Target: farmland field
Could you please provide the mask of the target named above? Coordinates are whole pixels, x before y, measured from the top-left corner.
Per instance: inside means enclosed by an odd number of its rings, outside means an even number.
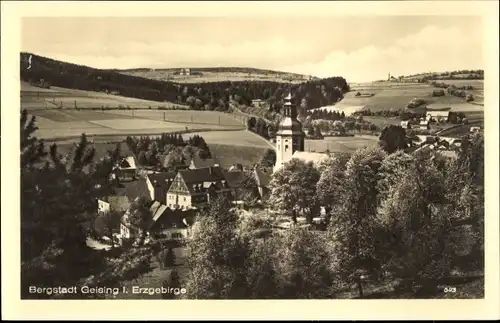
[[[327,149],[331,152],[336,152],[351,151],[369,146],[373,146],[378,144],[378,137],[374,136],[357,136],[353,137],[326,137],[322,140],[305,140],[305,151],[316,152],[325,152]]]
[[[452,111],[462,112],[469,111],[482,111],[481,103],[484,95],[480,86],[475,84],[482,84],[481,80],[472,80],[468,83],[478,87],[478,90],[470,91],[476,98],[475,104],[469,104],[463,99],[447,94],[442,97],[432,97],[432,92],[436,89],[429,84],[415,83],[365,83],[351,84],[352,91],[346,94],[343,100],[332,106],[319,108],[334,111],[344,111],[345,115],[349,115],[356,111],[370,109],[371,111],[392,110],[404,109],[409,102],[415,98],[424,100],[430,105],[444,107],[452,107]],[[360,92],[361,96],[356,96],[357,92]]]
[[[218,159],[222,167],[228,168],[232,165],[237,164],[241,164],[245,166],[250,167],[255,164],[260,162],[261,159],[270,147],[248,146],[234,145],[214,144],[208,140],[208,145],[210,149],[212,156]],[[206,134],[202,135],[205,139]]]
[[[146,104],[151,104],[151,101],[133,99],[93,92],[59,88],[39,89],[23,82],[21,88],[21,109],[27,109],[30,115],[36,116],[38,129],[35,134],[39,137],[45,139],[61,139],[65,137],[75,138],[84,133],[90,136],[97,136],[101,135],[110,136],[114,135],[123,136],[130,134],[138,135],[154,134],[189,130],[193,131],[226,130],[241,130],[245,128],[242,122],[227,114],[212,111],[170,110],[110,110],[106,111],[86,109],[56,109],[57,102],[68,102],[69,108],[76,99],[77,106],[91,108],[105,105],[114,106],[118,105],[144,108]],[[50,99],[56,102],[56,104],[50,103]],[[164,104],[159,101],[154,104]]]
[[[236,132],[232,131],[221,131],[199,132],[191,133],[182,135],[186,139],[196,134],[203,136],[207,143],[211,144],[230,145],[248,147],[273,148],[270,143],[263,138],[247,130],[246,130]]]
[[[236,119],[231,115],[226,113],[214,111],[197,111],[191,110],[187,111],[179,110],[169,110],[165,111],[161,110],[139,110],[135,111],[121,110],[106,111],[111,114],[123,116],[134,117],[156,120],[187,124],[193,123],[194,124],[216,125],[234,127],[242,127],[242,122]]]
[[[89,108],[114,107],[126,107],[143,109],[163,107],[168,108],[187,108],[187,106],[176,104],[169,102],[161,102],[151,101],[98,92],[53,87],[46,89],[36,87],[21,81],[21,103],[28,103],[39,102],[38,108],[52,107],[61,105],[66,108],[74,108],[76,103],[76,107],[84,109]]]

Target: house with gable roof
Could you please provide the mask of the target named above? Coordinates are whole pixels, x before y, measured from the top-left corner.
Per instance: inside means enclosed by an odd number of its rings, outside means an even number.
[[[221,168],[216,166],[197,169],[182,170],[178,172],[167,192],[167,199],[166,204],[169,208],[185,210],[202,208],[208,204],[211,199],[219,195],[223,194],[232,199],[231,188],[228,183]]]

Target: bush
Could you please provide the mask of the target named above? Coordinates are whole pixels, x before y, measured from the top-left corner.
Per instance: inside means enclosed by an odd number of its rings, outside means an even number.
[[[434,90],[432,94],[433,97],[438,97],[443,96],[445,95],[445,91],[441,89],[439,90]]]

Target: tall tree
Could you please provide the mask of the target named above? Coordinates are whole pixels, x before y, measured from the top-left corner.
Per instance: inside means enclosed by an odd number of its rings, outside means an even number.
[[[376,216],[377,204],[377,178],[380,165],[385,156],[384,152],[376,148],[365,148],[354,152],[347,163],[344,177],[345,181],[339,196],[341,203],[334,208],[330,222],[329,231],[333,257],[332,268],[340,280],[348,284],[356,283],[360,297],[363,297],[362,276],[369,274],[376,274],[380,265],[376,254],[378,228]]]
[[[193,237],[187,244],[187,262],[190,269],[187,280],[187,297],[191,299],[231,299],[245,298],[248,292],[245,275],[245,265],[247,261],[249,249],[247,240],[238,233],[238,217],[228,199],[218,198],[211,201],[209,206],[200,217],[193,228]]]
[[[337,207],[342,202],[342,186],[344,186],[346,165],[350,158],[351,153],[347,152],[341,152],[330,158],[321,165],[320,168],[321,175],[317,185],[317,196],[321,204],[325,209],[327,219],[327,223],[332,215],[331,211]]]
[[[28,286],[52,287],[79,284],[90,276],[93,283],[111,285],[126,276],[127,270],[139,268],[129,264],[126,270],[119,271],[117,266],[122,264],[104,258],[103,254],[88,247],[86,243],[86,234],[94,220],[95,200],[102,192],[91,166],[94,151],[85,136],[81,137],[73,153],[73,158],[65,160],[58,154],[56,145],[51,145],[48,157],[41,147],[42,143],[32,134],[36,128],[34,119],[28,120],[26,112],[22,112],[21,117],[21,226],[21,296],[25,298],[42,297],[68,297],[63,295],[40,295],[30,294]],[[131,254],[130,256],[142,265],[147,264],[146,257],[140,258],[138,254]],[[77,297],[89,297],[89,295],[73,295]],[[127,255],[122,255],[124,259],[129,259]]]
[[[319,202],[316,195],[316,185],[321,175],[312,162],[307,163],[302,160],[295,158],[284,164],[278,171],[274,173],[269,186],[271,191],[270,204],[274,207],[287,213],[292,215],[293,222],[297,222],[297,211],[301,211],[305,212],[308,223],[312,223],[313,216],[316,215],[315,212],[319,211]]]
[[[444,177],[430,159],[426,160],[416,160],[404,169],[400,170],[399,175],[405,180],[393,181],[387,192],[382,199],[378,214],[386,238],[382,240],[381,248],[383,256],[384,269],[395,277],[401,278],[416,285],[421,284],[425,285],[430,281],[447,276],[451,270],[451,261],[453,244],[450,239],[451,223],[451,214],[445,198],[445,186]]]
[[[408,147],[408,141],[406,137],[406,132],[401,126],[389,125],[383,129],[379,138],[379,144],[386,152],[390,154],[398,150],[403,150]]]
[[[308,299],[329,298],[332,293],[333,276],[328,266],[330,257],[327,247],[327,243],[324,236],[319,232],[301,228],[293,228],[286,231],[279,240],[275,257],[276,261],[278,285],[281,298],[296,299]]]

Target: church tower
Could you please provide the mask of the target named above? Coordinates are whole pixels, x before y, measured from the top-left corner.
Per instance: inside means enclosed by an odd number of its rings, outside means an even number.
[[[292,156],[295,151],[304,151],[304,139],[305,135],[302,129],[302,124],[297,119],[297,111],[295,106],[291,101],[291,93],[285,98],[284,109],[284,117],[279,126],[276,136],[276,163],[273,170],[276,171],[283,166],[283,164],[292,159]]]

